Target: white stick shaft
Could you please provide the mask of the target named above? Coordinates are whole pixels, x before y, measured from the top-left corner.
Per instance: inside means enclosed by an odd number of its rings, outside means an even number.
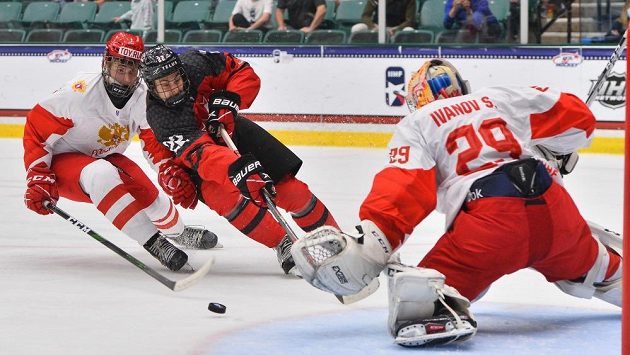
[[[626,31],[624,31],[624,34],[618,45],[613,52],[605,68],[598,78],[596,82],[593,86],[589,92],[586,100],[586,104],[590,106],[590,105],[595,98],[605,80],[614,67],[615,63],[620,57],[623,51],[626,47]]]

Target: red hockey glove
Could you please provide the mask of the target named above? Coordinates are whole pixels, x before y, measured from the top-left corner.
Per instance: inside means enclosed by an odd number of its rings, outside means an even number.
[[[216,91],[210,95],[208,103],[208,111],[207,130],[216,143],[223,143],[223,139],[221,137],[219,128],[222,124],[230,137],[231,137],[233,133],[235,124],[234,122],[238,114],[240,102],[240,96],[236,93],[228,91]]]
[[[24,200],[26,207],[42,215],[46,215],[54,213],[43,205],[44,201],[49,201],[54,204],[58,201],[59,195],[57,187],[55,174],[47,167],[42,162],[28,170],[27,175],[27,189],[24,196]]]
[[[160,165],[158,177],[158,181],[160,185],[167,194],[173,198],[173,202],[180,205],[185,208],[194,209],[198,200],[196,187],[189,175],[185,170],[171,160],[168,160]]]
[[[263,189],[267,190],[271,196],[275,196],[276,192],[272,181],[268,174],[264,172],[263,168],[260,162],[254,158],[252,154],[245,154],[231,164],[228,170],[228,175],[233,184],[239,189],[244,197],[250,200],[259,207],[267,208],[267,204],[263,196]]]

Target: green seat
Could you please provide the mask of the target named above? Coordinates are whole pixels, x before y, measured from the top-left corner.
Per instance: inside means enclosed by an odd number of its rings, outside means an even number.
[[[164,43],[177,43],[181,42],[182,34],[181,30],[170,29],[166,29],[164,35]],[[145,43],[156,43],[157,39],[157,30],[151,30],[146,32],[145,39]]]
[[[258,30],[249,30],[245,31],[230,31],[226,32],[223,39],[223,43],[232,43],[236,44],[241,43],[261,43],[263,36],[262,31]]]
[[[395,34],[392,39],[392,42],[398,44],[429,44],[433,43],[434,39],[434,32],[427,30],[415,30],[413,31],[400,31]]]
[[[63,38],[63,43],[102,43],[103,39],[105,36],[105,31],[98,29],[72,29],[66,31]]]
[[[506,21],[509,15],[509,10],[510,4],[509,0],[488,0],[489,7],[491,11],[495,16],[500,23]]]
[[[114,23],[113,20],[114,17],[119,17],[125,13],[130,10],[130,2],[122,1],[107,1],[101,5],[93,20],[90,23],[90,27],[95,28],[107,29],[116,28],[121,28],[122,23]]]
[[[165,1],[164,4],[164,15],[165,23],[168,21],[172,21],[174,5],[172,1]],[[157,6],[157,2],[154,6],[153,28],[157,29],[158,25],[157,23],[158,19]]]
[[[171,21],[166,21],[168,27],[199,29],[202,27],[201,23],[205,22],[209,18],[210,8],[210,1],[180,1],[175,7]]]
[[[212,16],[208,23],[211,28],[218,28],[223,30],[227,30],[229,26],[228,25],[231,15],[237,1],[227,0],[219,0]]]
[[[84,28],[87,23],[93,21],[98,7],[95,2],[72,2],[64,5],[61,10],[57,18],[53,22],[57,27],[66,28]]]
[[[439,44],[471,44],[478,43],[479,39],[477,34],[471,34],[471,32],[467,30],[444,30],[446,31],[439,32],[435,40]]]
[[[210,29],[208,30],[190,30],[186,32],[183,38],[182,43],[193,43],[197,44],[210,43],[220,43],[223,36],[223,31]]]
[[[26,38],[25,42],[30,43],[60,43],[62,39],[63,34],[63,30],[59,29],[32,29],[28,34]]]
[[[360,31],[352,32],[348,40],[348,44],[378,44],[378,32],[373,31],[369,31]]]
[[[319,27],[321,29],[335,29],[337,26],[335,19],[336,9],[336,2],[333,0],[326,0],[326,13],[324,19],[322,23]]]
[[[25,10],[21,21],[24,26],[29,27],[38,27],[48,22],[54,21],[57,17],[60,7],[59,3],[50,1],[43,2],[33,2],[28,5]]]
[[[114,29],[107,32],[104,39],[104,42],[107,42],[115,33],[120,32],[124,32],[131,33],[138,36],[143,36],[143,31],[141,30],[131,30],[127,29],[127,30]]]
[[[305,43],[309,44],[328,45],[340,44],[344,44],[346,40],[346,32],[342,30],[315,30],[306,36]]]
[[[419,29],[430,30],[435,33],[444,30],[444,26],[443,22],[444,18],[444,14],[445,0],[427,0],[422,4],[422,8],[420,14],[420,25]]]
[[[297,30],[270,30],[265,36],[263,42],[265,43],[288,44],[301,44],[304,40],[304,32]]]
[[[344,29],[348,29],[357,23],[361,22],[361,18],[364,8],[366,4],[366,0],[345,0],[341,1],[336,13],[335,20],[340,27]]]
[[[22,7],[22,3],[18,2],[2,2],[0,5],[0,28],[11,28],[14,22],[19,20],[21,13]]]
[[[26,31],[21,29],[0,29],[0,43],[19,43],[23,42],[26,35]]]

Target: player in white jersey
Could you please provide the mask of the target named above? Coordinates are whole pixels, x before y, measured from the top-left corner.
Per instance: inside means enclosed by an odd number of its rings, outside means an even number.
[[[141,84],[138,71],[141,56],[144,49],[142,38],[128,33],[118,32],[107,42],[100,73],[80,75],[37,104],[27,116],[24,134],[24,160],[27,173],[27,188],[24,199],[28,208],[42,215],[53,213],[44,206],[44,201],[57,202],[59,195],[74,201],[92,203],[120,230],[137,241],[164,265],[176,272],[187,262],[187,255],[164,238],[169,235],[179,245],[190,248],[207,249],[218,246],[217,236],[203,228],[184,225],[174,204],[164,192],[158,190],[137,164],[123,154],[129,145],[133,136],[138,133],[143,144],[143,153],[154,169],[170,154],[156,139],[146,121],[146,86]],[[193,182],[181,180],[189,185],[180,196],[174,196],[175,202],[190,208],[196,193]],[[167,180],[173,177],[167,174],[160,174],[159,179]]]
[[[397,344],[405,346],[421,346],[442,344],[469,339],[476,333],[476,321],[469,310],[470,300],[478,299],[500,277],[524,268],[535,269],[569,295],[585,298],[596,297],[621,307],[621,257],[592,231],[559,181],[560,172],[573,169],[576,149],[589,145],[595,126],[595,118],[586,105],[574,95],[540,87],[490,87],[471,93],[467,83],[448,61],[435,59],[427,62],[414,74],[408,85],[407,103],[413,111],[400,122],[389,144],[389,164],[375,176],[371,190],[360,209],[360,235],[357,239],[330,227],[322,227],[294,244],[292,255],[305,280],[323,290],[339,295],[350,295],[361,291],[386,267],[389,278],[389,329]],[[390,256],[403,244],[414,228],[434,209],[446,215],[446,232],[416,267],[405,266]],[[536,158],[541,150],[553,157],[558,167]]]

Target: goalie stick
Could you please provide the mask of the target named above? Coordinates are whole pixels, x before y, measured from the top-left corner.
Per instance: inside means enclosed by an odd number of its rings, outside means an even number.
[[[597,93],[603,84],[604,81],[627,46],[627,31],[625,31],[619,43],[613,52],[606,66],[589,92],[585,103],[589,106],[591,105]],[[603,227],[593,222],[586,220],[589,227],[600,240],[603,243],[612,247],[618,251],[622,251],[623,239],[620,234]]]
[[[266,189],[263,189],[263,195],[269,209],[273,216],[285,231],[291,240],[293,242],[297,241],[298,237],[277,208],[270,195]],[[380,284],[379,283],[378,278],[376,278],[369,284],[356,294],[345,296],[335,295],[338,300],[343,304],[350,304],[363,299],[374,293],[378,288]],[[236,153],[240,155],[237,148],[222,124],[220,127],[220,133],[222,138],[228,147]],[[309,256],[306,257],[310,259]]]
[[[178,281],[173,281],[159,273],[136,258],[126,252],[97,233],[89,227],[64,211],[49,201],[45,201],[44,206],[63,218],[78,228],[78,229],[87,234],[134,265],[165,286],[174,291],[180,291],[191,286],[207,274],[214,262],[214,258],[211,258],[197,270],[190,275]]]
[[[613,68],[616,62],[620,57],[624,49],[626,49],[627,34],[624,30],[624,35],[615,49],[612,54],[606,66],[603,71],[598,78],[596,82],[590,90],[587,96],[585,103],[590,106],[596,95],[599,90],[603,84],[604,81],[610,72]]]

